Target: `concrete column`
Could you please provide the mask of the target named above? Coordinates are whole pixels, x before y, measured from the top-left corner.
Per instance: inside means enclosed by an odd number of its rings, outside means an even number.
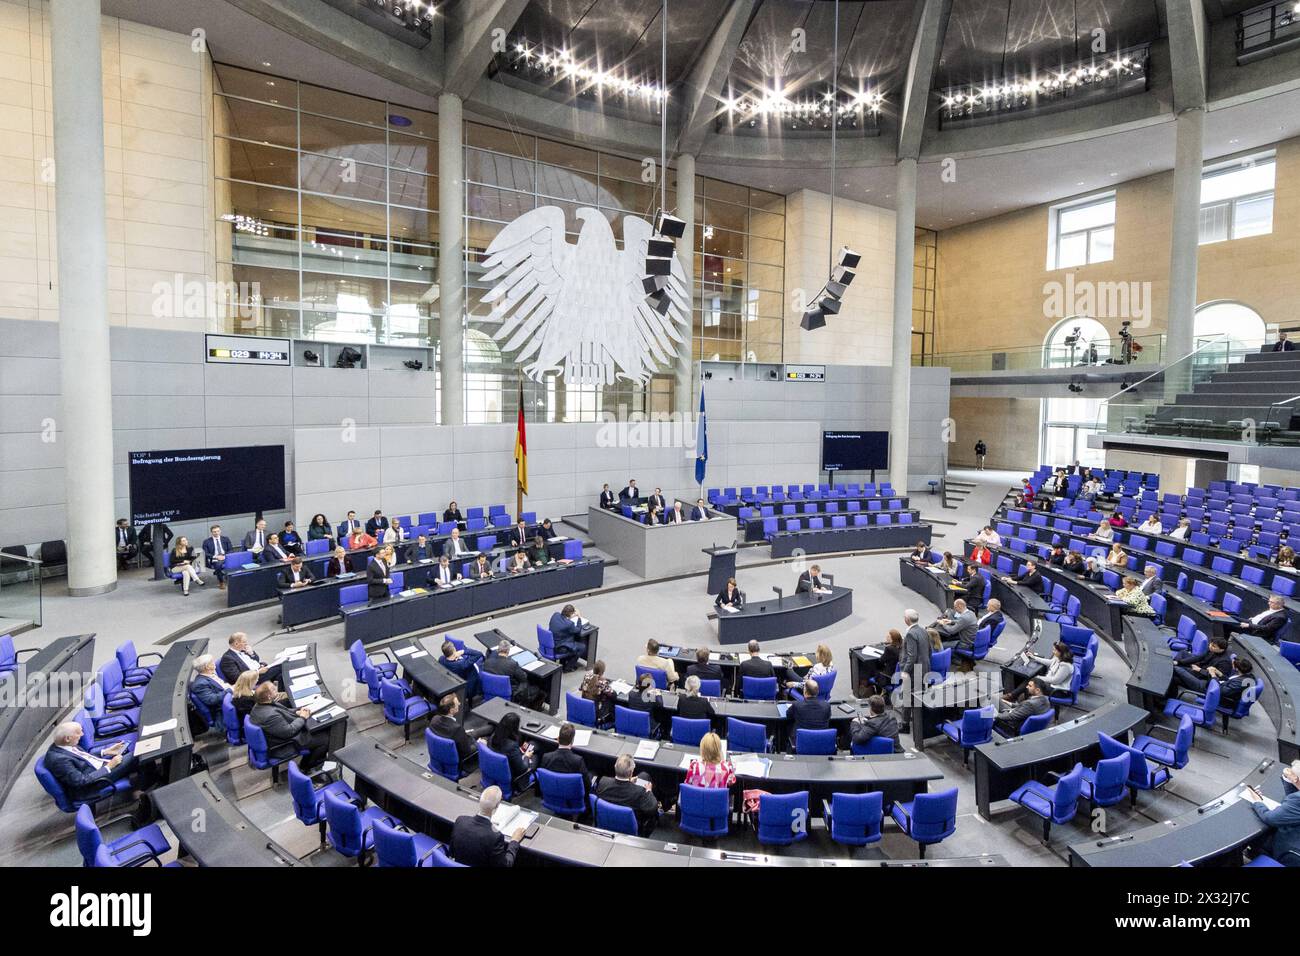
[[[439,256],[438,265],[441,398],[442,424],[452,426],[464,425],[463,357],[464,271],[464,210],[462,100],[457,95],[445,93],[439,96]]]
[[[895,192],[896,200],[895,263],[893,301],[891,401],[890,422],[890,483],[898,494],[907,494],[909,445],[913,268],[915,253],[915,220],[917,161],[913,157],[898,160]]]
[[[106,251],[106,225],[101,51],[100,46],[100,0],[51,0],[51,25],[59,318],[62,402],[57,434],[62,445],[65,474],[69,594],[85,597],[114,590],[117,583],[116,554],[110,533],[114,522],[113,448]]]
[[[1203,153],[1204,111],[1198,108],[1181,111],[1176,118],[1176,149],[1173,182],[1173,197],[1168,325],[1164,363],[1177,362],[1194,349],[1194,315],[1197,302],[1197,287],[1200,197]],[[1166,394],[1190,391],[1190,363],[1182,363],[1165,376]]]
[[[695,195],[696,157],[690,153],[677,156],[677,215],[687,223],[683,239],[679,241],[677,253],[685,274],[688,301],[694,302],[694,250],[696,217],[695,212]],[[684,341],[678,344],[675,372],[673,411],[682,416],[693,416],[698,404],[693,401],[693,305],[683,335]]]

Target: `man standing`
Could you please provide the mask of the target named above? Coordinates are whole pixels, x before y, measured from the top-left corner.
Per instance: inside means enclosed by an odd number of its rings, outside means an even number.
[[[367,594],[370,601],[379,601],[388,598],[393,580],[390,574],[390,566],[392,551],[391,546],[385,548],[373,556],[367,568]]]
[[[904,623],[906,628],[903,644],[903,652],[899,662],[899,672],[902,678],[901,690],[905,692],[904,701],[910,704],[906,695],[910,693],[910,688],[923,686],[925,676],[930,670],[931,647],[928,634],[919,623],[919,615],[917,611],[909,608],[904,611]],[[902,729],[905,733],[910,729],[910,724],[905,722]],[[903,711],[905,715],[910,713],[911,707],[906,705]]]
[[[129,526],[126,518],[117,519],[115,533],[115,543],[119,570],[126,570],[128,561],[138,553],[138,542],[136,529]]]
[[[983,439],[979,439],[976,443],[974,449],[978,465],[978,470],[985,470],[985,460],[987,452],[987,447]]]
[[[243,549],[253,554],[256,559],[260,561],[262,552],[265,550],[267,537],[266,530],[266,522],[263,518],[256,522],[254,529],[246,533],[242,543]]]
[[[639,492],[635,479],[629,479],[628,485],[619,493],[619,499],[634,506],[638,504],[640,499]]]

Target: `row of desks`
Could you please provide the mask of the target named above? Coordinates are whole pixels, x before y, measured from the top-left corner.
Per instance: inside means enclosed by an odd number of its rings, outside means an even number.
[[[886,522],[878,522],[878,518],[885,516],[896,516],[904,513],[911,514],[912,524],[920,524],[919,512],[915,509],[899,509],[889,510],[884,509],[873,511],[849,511],[782,514],[760,517],[752,517],[741,520],[744,530],[744,540],[749,542],[765,540],[764,522],[769,519],[776,520],[778,530],[784,530],[784,521],[795,519],[805,523],[809,518],[818,517],[823,519],[829,528],[832,517],[845,517],[847,527],[883,527],[899,523],[897,517],[892,517]],[[866,516],[869,524],[863,525],[855,524],[856,516]]]
[[[719,643],[726,645],[744,644],[751,640],[770,641],[805,634],[828,626],[852,615],[852,589],[831,585],[829,595],[807,592],[784,596],[748,600],[739,611],[717,610]]]
[[[738,518],[740,507],[760,508],[769,504],[777,509],[786,504],[795,504],[801,507],[805,504],[813,503],[824,509],[825,504],[832,501],[839,504],[841,513],[846,513],[845,508],[849,502],[858,502],[860,511],[867,512],[871,502],[879,502],[882,510],[888,510],[892,501],[899,500],[901,508],[906,509],[909,505],[908,496],[853,496],[844,496],[825,496],[818,498],[807,498],[775,500],[771,498],[763,499],[756,498],[720,505],[710,505],[713,510],[722,512]]]
[[[924,523],[907,524],[872,525],[815,530],[781,531],[772,538],[770,548],[772,557],[789,557],[797,554],[819,554],[912,547],[918,540],[929,544],[932,537],[932,526]]]

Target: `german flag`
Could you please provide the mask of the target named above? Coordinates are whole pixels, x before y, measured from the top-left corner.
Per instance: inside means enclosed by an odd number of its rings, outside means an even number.
[[[517,488],[523,495],[528,493],[526,436],[524,410],[524,391],[521,379],[519,390],[517,431],[514,454],[517,467]]]

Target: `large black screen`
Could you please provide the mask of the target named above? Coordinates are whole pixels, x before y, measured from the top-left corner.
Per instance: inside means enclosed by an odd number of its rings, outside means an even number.
[[[131,520],[133,525],[214,518],[222,516],[281,510],[285,508],[284,445],[264,445],[259,446],[129,452]]]
[[[861,471],[882,470],[888,468],[889,433],[885,431],[822,431],[822,471]]]

